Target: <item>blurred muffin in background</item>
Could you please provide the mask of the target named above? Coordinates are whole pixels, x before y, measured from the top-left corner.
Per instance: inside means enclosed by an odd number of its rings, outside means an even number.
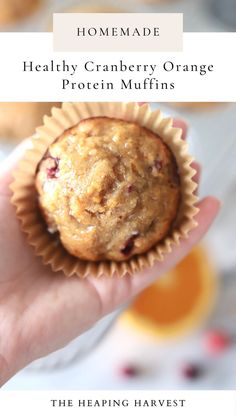
[[[121,9],[110,5],[98,4],[100,3],[90,4],[83,3],[81,4],[75,5],[71,7],[64,9],[56,10],[53,12],[62,13],[121,13],[125,11]],[[53,30],[53,25],[52,20],[48,26],[48,30],[51,31]]]
[[[111,5],[98,4],[94,4],[88,5],[85,3],[84,4],[80,4],[76,6],[71,7],[63,10],[63,12],[68,13],[111,13],[122,12],[122,10],[118,8]]]
[[[0,137],[4,139],[20,140],[33,134],[36,127],[42,124],[44,115],[49,115],[52,107],[60,105],[59,103],[53,102],[46,102],[48,103],[40,102],[22,102],[18,103],[4,102],[0,104]]]
[[[131,0],[132,3],[137,3],[141,4],[154,5],[165,4],[174,3],[177,1],[175,0]]]
[[[28,16],[34,12],[39,6],[41,2],[41,0],[0,0],[0,25],[5,25],[17,22],[17,21],[22,19]]]
[[[218,106],[223,104],[219,102],[173,102],[168,104],[174,107],[177,107],[185,109],[185,110],[196,111],[209,110],[214,109]]]

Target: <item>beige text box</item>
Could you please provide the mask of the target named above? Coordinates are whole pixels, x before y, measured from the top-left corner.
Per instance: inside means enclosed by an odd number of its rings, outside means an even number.
[[[70,51],[79,52],[145,52],[169,51],[173,52],[182,50],[183,27],[183,15],[180,13],[58,13],[54,15],[54,51],[61,51],[66,52]]]

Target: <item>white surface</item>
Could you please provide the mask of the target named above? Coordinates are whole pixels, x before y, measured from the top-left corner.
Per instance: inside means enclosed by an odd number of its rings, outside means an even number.
[[[189,336],[179,340],[160,343],[151,337],[133,329],[123,322],[118,322],[99,346],[82,361],[72,364],[68,368],[45,372],[22,371],[4,386],[3,390],[80,390],[125,389],[129,390],[136,389],[164,389],[236,389],[236,346],[234,345],[224,354],[219,357],[212,358],[205,353],[202,336],[204,329],[211,327],[224,327],[232,333],[235,333],[236,312],[236,277],[232,276],[224,281],[224,287],[213,313],[205,326]],[[205,373],[198,380],[189,382],[182,378],[180,372],[182,365],[189,361],[200,363]],[[129,379],[122,378],[118,373],[120,367],[130,362],[139,366],[144,372],[140,377]]]

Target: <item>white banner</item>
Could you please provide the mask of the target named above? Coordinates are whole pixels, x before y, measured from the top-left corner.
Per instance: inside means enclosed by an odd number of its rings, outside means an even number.
[[[96,52],[82,53],[69,52],[63,53],[53,52],[53,33],[0,33],[1,56],[0,73],[0,101],[131,101],[236,101],[236,84],[235,80],[236,68],[236,33],[184,33],[183,52],[133,53],[101,53]]]
[[[139,391],[80,391],[20,392],[14,392],[2,391],[0,395],[0,414],[3,419],[10,419],[17,417],[28,419],[39,419],[50,417],[50,419],[73,418],[82,418],[111,419],[130,418],[143,419],[143,417],[163,419],[198,419],[207,417],[217,419],[235,419],[236,415],[236,392],[232,391]]]

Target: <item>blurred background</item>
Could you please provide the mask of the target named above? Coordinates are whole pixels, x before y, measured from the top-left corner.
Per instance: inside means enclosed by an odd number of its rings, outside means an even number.
[[[122,12],[177,12],[184,13],[184,30],[188,32],[193,32],[197,31],[204,32],[235,31],[236,25],[236,0],[135,0],[36,0],[0,0],[0,31],[47,31],[52,29],[52,16],[54,12]]]
[[[71,343],[68,347],[34,363],[18,374],[3,387],[7,390],[88,389],[236,389],[236,230],[236,133],[235,129],[236,103],[151,103],[152,108],[160,108],[165,115],[183,119],[189,124],[188,141],[191,153],[202,164],[202,180],[199,193],[201,198],[207,194],[216,195],[222,202],[221,212],[204,241],[196,248],[174,269],[146,290],[127,306],[105,318],[89,331]],[[33,133],[35,126],[40,125],[44,114],[48,114],[53,103],[0,103],[0,160],[2,161],[21,139]]]

